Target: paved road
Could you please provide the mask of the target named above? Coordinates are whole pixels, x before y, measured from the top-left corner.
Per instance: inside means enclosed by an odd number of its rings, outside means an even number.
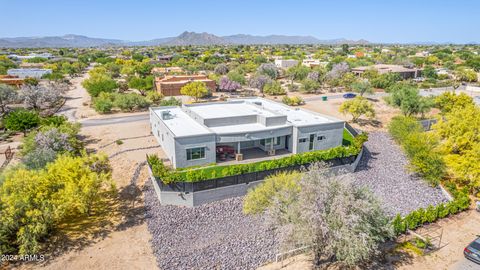
[[[378,98],[389,95],[387,94],[389,93],[374,93],[376,94],[369,95],[365,95],[366,98]],[[303,99],[306,101],[314,101],[321,100],[324,95],[317,95],[319,96],[307,97]],[[342,94],[329,95],[327,96],[329,100],[334,99],[342,99],[344,93],[340,93]]]
[[[148,121],[149,119],[149,114],[147,113],[140,113],[142,114],[138,114],[127,116],[114,117],[101,119],[87,119],[79,121],[84,127],[99,126],[115,124],[128,123],[133,122],[144,121]]]
[[[453,270],[479,270],[480,268],[480,264],[477,264],[465,258],[455,264],[449,269]]]

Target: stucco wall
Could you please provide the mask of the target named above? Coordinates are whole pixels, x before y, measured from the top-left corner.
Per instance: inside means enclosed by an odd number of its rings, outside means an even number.
[[[200,136],[190,137],[175,138],[175,150],[176,156],[175,163],[175,167],[178,168],[203,165],[210,164],[216,162],[216,153],[215,134],[208,134]],[[205,147],[205,158],[194,160],[187,160],[187,148]]]
[[[311,151],[319,150],[323,150],[342,145],[344,124],[345,123],[341,122],[339,123],[335,123],[322,125],[303,127],[298,127],[296,130],[296,139],[293,143],[296,144],[296,153],[301,153]],[[314,146],[313,150],[309,150],[309,144],[310,134],[315,134],[314,142],[313,146]],[[306,142],[302,143],[298,142],[301,138],[305,138]],[[319,141],[317,138],[324,135],[325,139]]]

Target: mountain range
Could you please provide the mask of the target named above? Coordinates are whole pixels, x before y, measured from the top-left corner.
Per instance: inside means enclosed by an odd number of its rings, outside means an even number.
[[[226,36],[217,36],[206,32],[200,33],[185,31],[178,36],[162,38],[144,41],[128,41],[116,39],[111,39],[95,38],[79,35],[70,34],[62,36],[30,37],[0,38],[0,47],[15,48],[44,48],[67,47],[98,47],[121,46],[171,46],[194,45],[235,45],[243,44],[247,45],[260,44],[323,44],[327,45],[346,44],[368,44],[369,42],[365,40],[348,40],[343,38],[337,39],[321,40],[311,36],[299,36],[277,35],[259,36],[242,34]]]

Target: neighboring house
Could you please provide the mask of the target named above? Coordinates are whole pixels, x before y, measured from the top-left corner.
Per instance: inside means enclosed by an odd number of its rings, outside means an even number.
[[[152,74],[173,74],[184,73],[184,70],[180,67],[153,67],[151,71]]]
[[[305,59],[302,61],[302,65],[308,67],[312,68],[320,66],[325,66],[329,63],[327,62],[323,62],[317,59]]]
[[[247,161],[251,158],[300,153],[331,148],[342,144],[344,121],[328,116],[297,108],[293,108],[277,102],[260,98],[240,99],[223,102],[183,105],[179,107],[162,107],[150,108],[150,117],[151,131],[158,141],[174,168],[179,168],[211,164],[222,160],[217,157],[217,150],[225,148],[235,153],[235,157],[238,161],[243,160]]]
[[[9,58],[14,59],[19,59],[19,60],[37,58],[42,58],[51,59],[55,57],[50,53],[29,53],[31,54],[24,56],[26,55],[20,55],[12,54],[8,56]]]
[[[14,86],[18,88],[22,85],[23,85],[24,82],[25,81],[17,76],[7,75],[0,75],[0,83],[1,83]]]
[[[276,67],[279,68],[283,69],[287,69],[291,67],[296,66],[298,64],[298,60],[290,59],[276,59],[274,62]]]
[[[28,69],[9,69],[6,74],[13,76],[17,76],[20,78],[35,78],[39,79],[43,77],[44,75],[53,73],[51,69],[26,68]]]
[[[181,95],[180,91],[183,86],[191,82],[198,81],[204,82],[209,89],[213,92],[216,91],[216,85],[215,81],[210,79],[205,75],[175,75],[173,76],[155,77],[155,82],[154,80],[156,90],[164,96],[177,96]]]
[[[173,58],[175,56],[171,55],[161,55],[157,56],[157,61],[158,59],[159,63],[164,64],[170,62]]]
[[[403,79],[416,78],[421,76],[421,69],[406,67],[399,65],[377,64],[376,65],[368,66],[364,66],[360,67],[352,68],[352,72],[356,75],[360,75],[364,73],[366,70],[373,69],[377,70],[379,74],[392,73],[396,73],[400,75]]]

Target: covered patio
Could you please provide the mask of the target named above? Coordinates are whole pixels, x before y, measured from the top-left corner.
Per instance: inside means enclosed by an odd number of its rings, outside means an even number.
[[[242,149],[241,152],[243,155],[243,160],[237,161],[234,156],[227,156],[225,160],[221,160],[217,157],[217,164],[222,165],[230,165],[248,163],[275,159],[287,156],[292,155],[292,153],[286,149],[281,149],[275,150],[275,155],[268,155],[267,151],[263,150],[259,148],[250,148],[248,149]]]

